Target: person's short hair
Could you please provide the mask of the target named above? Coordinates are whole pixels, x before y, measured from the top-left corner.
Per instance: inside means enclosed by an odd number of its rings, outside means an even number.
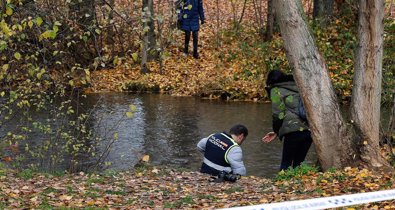
[[[243,125],[239,124],[237,124],[232,127],[231,128],[229,132],[231,134],[237,135],[244,134],[244,137],[247,137],[248,133],[248,129]]]

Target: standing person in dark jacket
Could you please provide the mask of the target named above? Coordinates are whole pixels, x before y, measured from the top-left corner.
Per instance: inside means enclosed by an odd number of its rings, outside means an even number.
[[[193,57],[197,59],[200,58],[198,52],[198,33],[200,25],[199,22],[199,18],[201,22],[201,24],[204,24],[205,20],[203,5],[202,0],[184,0],[183,7],[181,10],[182,12],[182,21],[181,28],[185,33],[185,39],[184,52],[187,56],[188,52],[190,36],[192,31],[193,41]]]
[[[216,133],[209,136],[200,140],[197,145],[197,149],[204,154],[204,159],[201,168],[200,172],[210,174],[216,176],[223,171],[234,174],[242,175],[246,175],[246,169],[244,165],[243,159],[242,150],[240,146],[246,138],[248,134],[247,128],[243,125],[237,124],[230,129],[229,134],[225,132],[220,133]]]
[[[298,110],[299,102],[301,99],[295,82],[292,75],[288,75],[278,70],[274,70],[269,73],[266,82],[266,89],[272,102],[273,132],[270,132],[263,137],[262,141],[266,143],[270,142],[278,136],[283,142],[282,160],[281,161],[280,170],[287,170],[290,166],[294,168],[298,166],[304,161],[312,142],[311,134],[307,122],[301,119],[298,115]]]

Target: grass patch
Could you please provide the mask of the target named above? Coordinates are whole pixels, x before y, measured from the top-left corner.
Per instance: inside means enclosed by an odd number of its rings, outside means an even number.
[[[301,165],[295,168],[288,168],[290,169],[280,171],[276,177],[275,176],[275,181],[287,181],[293,179],[291,178],[296,178],[301,176],[306,175],[311,172],[316,173],[318,172],[318,168],[302,163]]]
[[[60,190],[55,189],[51,187],[49,187],[45,189],[42,191],[43,196],[44,195],[46,195],[52,193],[52,192],[56,193]]]
[[[193,197],[188,195],[189,196],[184,197],[177,201],[172,203],[166,203],[164,204],[164,208],[181,208],[182,205],[187,204],[195,204],[195,200],[194,202]]]
[[[105,183],[105,179],[101,177],[93,177],[89,178],[86,182],[86,185],[90,185],[96,183]]]
[[[106,194],[117,195],[126,195],[126,192],[122,191],[116,191],[110,190],[106,190],[105,192]]]
[[[230,188],[225,190],[225,193],[229,194],[237,192],[242,192],[245,190],[243,188],[239,187],[232,187]]]
[[[204,199],[211,200],[213,201],[218,199],[214,196],[212,195],[208,195],[200,194],[202,195],[198,195],[199,200],[200,199]]]
[[[96,198],[101,197],[101,195],[95,192],[94,192],[89,191],[85,193],[85,197],[86,196],[90,198]]]
[[[45,198],[44,198],[40,205],[39,204],[38,209],[41,209],[48,210],[46,209],[50,210],[54,208],[49,204],[47,199]]]
[[[17,173],[17,176],[23,179],[27,180],[33,178],[33,172],[34,174],[33,170],[29,169],[24,169],[26,170],[23,170]]]

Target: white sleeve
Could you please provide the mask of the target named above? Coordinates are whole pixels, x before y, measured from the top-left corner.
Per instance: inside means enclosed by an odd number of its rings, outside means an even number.
[[[208,138],[209,137],[207,137],[202,139],[198,142],[197,147],[198,151],[200,151],[202,153],[206,152],[205,151],[206,145]]]
[[[231,148],[229,152],[228,151],[227,159],[229,163],[231,166],[233,174],[246,175],[246,169],[243,160],[242,150],[240,146],[236,146],[232,148]]]

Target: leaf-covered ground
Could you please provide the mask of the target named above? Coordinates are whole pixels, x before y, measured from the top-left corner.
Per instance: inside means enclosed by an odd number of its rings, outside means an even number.
[[[138,168],[133,171],[125,172],[109,172],[98,175],[81,173],[77,174],[57,176],[39,173],[34,173],[28,170],[19,172],[4,169],[0,171],[0,209],[46,209],[55,208],[66,209],[73,208],[104,209],[210,209],[278,202],[346,194],[375,191],[395,188],[395,175],[386,173],[375,173],[362,169],[348,168],[342,171],[321,173],[305,171],[288,178],[283,174],[282,179],[276,181],[252,176],[243,177],[235,183],[224,182],[220,183],[210,182],[211,178],[198,172],[184,171],[179,169],[161,168],[151,166]],[[395,200],[348,207],[346,209],[395,209]]]
[[[218,97],[224,94],[231,95],[237,99],[250,100],[257,100],[264,97],[264,89],[262,69],[264,59],[255,56],[251,56],[247,60],[240,50],[239,42],[234,40],[237,36],[223,34],[224,31],[231,30],[232,26],[231,4],[228,2],[221,5],[222,14],[228,14],[221,17],[221,31],[217,31],[216,18],[216,12],[214,2],[206,1],[205,3],[206,24],[202,25],[199,34],[199,49],[200,59],[194,59],[192,56],[192,39],[190,43],[190,53],[188,57],[183,55],[184,32],[177,30],[174,31],[174,40],[166,49],[164,53],[162,66],[158,61],[154,61],[147,63],[150,73],[144,75],[140,73],[140,67],[139,60],[135,62],[132,58],[124,60],[121,64],[114,68],[95,71],[91,73],[91,86],[85,90],[88,92],[99,92],[155,90],[172,94],[186,96],[195,95],[207,97]],[[249,50],[258,51],[260,50],[247,46],[260,37],[254,32],[246,32],[251,30],[252,22],[246,21],[245,27],[250,29],[246,29],[242,32],[243,42]],[[218,32],[223,42],[220,47],[216,46],[215,41]],[[250,4],[244,18],[254,18],[248,11],[252,11],[252,4]],[[252,66],[246,68],[247,63]],[[248,70],[248,76],[244,74]]]

